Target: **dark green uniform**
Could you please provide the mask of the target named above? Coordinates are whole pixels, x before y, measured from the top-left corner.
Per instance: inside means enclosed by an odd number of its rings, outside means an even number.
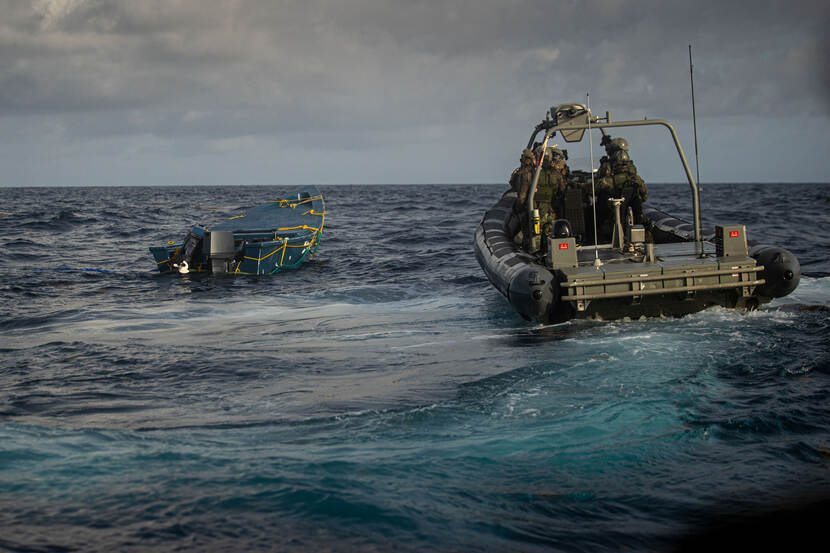
[[[564,197],[567,186],[568,167],[563,159],[564,155],[562,151],[556,148],[547,148],[534,195],[534,208],[539,210],[542,235],[549,235],[554,221],[564,215]],[[517,200],[514,205],[514,211],[522,223],[521,228],[525,230],[527,223],[527,200],[536,170],[535,156],[529,150],[525,150],[522,157],[522,166],[513,172],[510,182],[511,188],[517,192]],[[522,243],[522,232],[515,237],[516,243]],[[539,149],[539,155],[543,154]]]
[[[567,185],[568,168],[563,159],[555,157],[551,161],[544,163],[536,194],[534,199],[543,221],[549,229],[554,220],[564,217],[564,198]]]
[[[624,198],[626,203],[622,206],[624,210],[631,209],[636,224],[642,223],[642,204],[648,197],[647,189],[643,180],[638,174],[635,166],[628,156],[627,152],[621,151],[616,151],[611,165],[615,196]]]
[[[611,240],[613,229],[613,213],[608,203],[608,199],[616,196],[611,162],[606,155],[600,160],[600,167],[596,175],[594,182],[594,187],[596,190],[596,199],[594,203],[597,222],[597,230],[599,234],[599,243],[605,243]],[[590,197],[592,195],[591,184],[589,181],[586,185],[585,193]]]
[[[535,158],[530,150],[523,150],[520,160],[520,167],[513,171],[509,183],[512,190],[520,194],[523,189],[526,190],[532,180],[535,169]]]
[[[523,166],[515,172],[511,181],[515,183],[518,198],[517,205],[520,204],[526,206],[527,198],[536,170],[534,166],[526,167]]]
[[[647,198],[647,189],[643,180],[638,174],[635,166],[630,159],[628,152],[628,144],[626,139],[605,137],[602,141],[608,155],[602,157],[595,184],[597,191],[597,199],[595,203],[597,210],[597,221],[601,241],[610,241],[613,231],[613,212],[608,205],[608,198],[623,198],[628,202],[623,208],[630,207],[634,215],[635,223],[642,223],[642,204]],[[630,189],[631,195],[625,195],[626,189]]]
[[[527,220],[526,197],[534,176],[535,170],[535,157],[530,150],[525,149],[522,154],[520,160],[521,166],[513,171],[509,182],[511,189],[517,193],[518,198],[513,207],[513,211],[521,223],[520,229],[525,229]],[[523,232],[524,231],[520,230],[514,238],[514,241],[518,244],[522,244]]]
[[[553,222],[564,215],[564,196],[567,185],[567,178],[568,168],[563,159],[550,156],[546,156],[542,166],[534,195],[534,208],[539,211],[541,227],[541,234],[545,236],[550,234]],[[530,180],[519,192],[519,199],[517,203],[524,212],[521,220],[526,221],[527,200],[534,173],[531,171]]]
[[[643,179],[638,175],[636,167],[630,160],[626,162],[614,163],[612,165],[614,186],[615,190],[621,193],[624,188],[631,187],[636,198],[641,202],[646,201],[648,196],[647,189]]]
[[[534,209],[538,209],[540,217],[541,227],[541,231],[543,235],[548,234],[555,218],[554,208],[551,204],[556,189],[560,186],[561,178],[561,174],[553,168],[550,162],[546,159],[541,169],[534,198]]]

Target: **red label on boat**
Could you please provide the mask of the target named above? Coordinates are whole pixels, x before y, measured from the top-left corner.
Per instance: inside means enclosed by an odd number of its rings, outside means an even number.
[[[740,232],[738,231],[730,231],[729,234],[730,237],[735,238],[733,237],[738,237],[740,236]]]
[[[569,249],[569,244],[567,243],[560,243],[558,246],[560,250],[564,250]]]

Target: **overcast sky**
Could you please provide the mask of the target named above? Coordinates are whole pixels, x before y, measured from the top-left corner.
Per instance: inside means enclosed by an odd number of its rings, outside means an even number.
[[[614,119],[665,118],[675,123],[693,167],[688,45],[693,45],[701,182],[830,182],[830,2],[821,1],[515,0],[0,0],[0,186],[82,185],[420,183],[495,183],[507,180],[532,129],[552,104],[589,101],[595,114],[611,109]],[[679,182],[684,176],[664,129],[628,134],[632,156],[645,180]],[[589,166],[587,146],[569,145],[572,169]]]

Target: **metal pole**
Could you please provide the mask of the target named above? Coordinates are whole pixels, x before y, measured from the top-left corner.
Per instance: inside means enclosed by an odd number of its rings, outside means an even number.
[[[542,150],[534,172],[533,178],[526,196],[528,219],[526,241],[529,240],[532,245],[534,234],[533,214],[535,194],[539,179],[549,139],[555,133],[547,131],[542,144]]]
[[[594,266],[598,268],[602,264],[599,258],[598,251],[599,242],[598,238],[597,215],[597,210],[596,206],[597,198],[595,184],[594,162],[593,155],[591,124],[592,115],[590,109],[590,97],[589,93],[586,93],[588,114],[588,125],[589,147],[589,151],[591,175],[592,199],[593,217],[593,224],[595,247],[594,249],[595,253]],[[604,129],[600,129],[603,134],[605,134]]]

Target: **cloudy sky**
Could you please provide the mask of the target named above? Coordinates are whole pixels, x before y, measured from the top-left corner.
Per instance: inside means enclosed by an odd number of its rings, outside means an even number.
[[[611,110],[615,119],[665,118],[675,123],[693,165],[688,46],[693,45],[701,182],[830,182],[830,9],[826,0],[677,1],[657,0],[0,0],[0,186],[81,185],[419,183],[505,183],[533,126],[552,104],[590,101],[595,114]],[[627,134],[635,161],[646,180],[680,182],[684,177],[664,129]],[[570,145],[572,168],[589,165],[587,147]]]

